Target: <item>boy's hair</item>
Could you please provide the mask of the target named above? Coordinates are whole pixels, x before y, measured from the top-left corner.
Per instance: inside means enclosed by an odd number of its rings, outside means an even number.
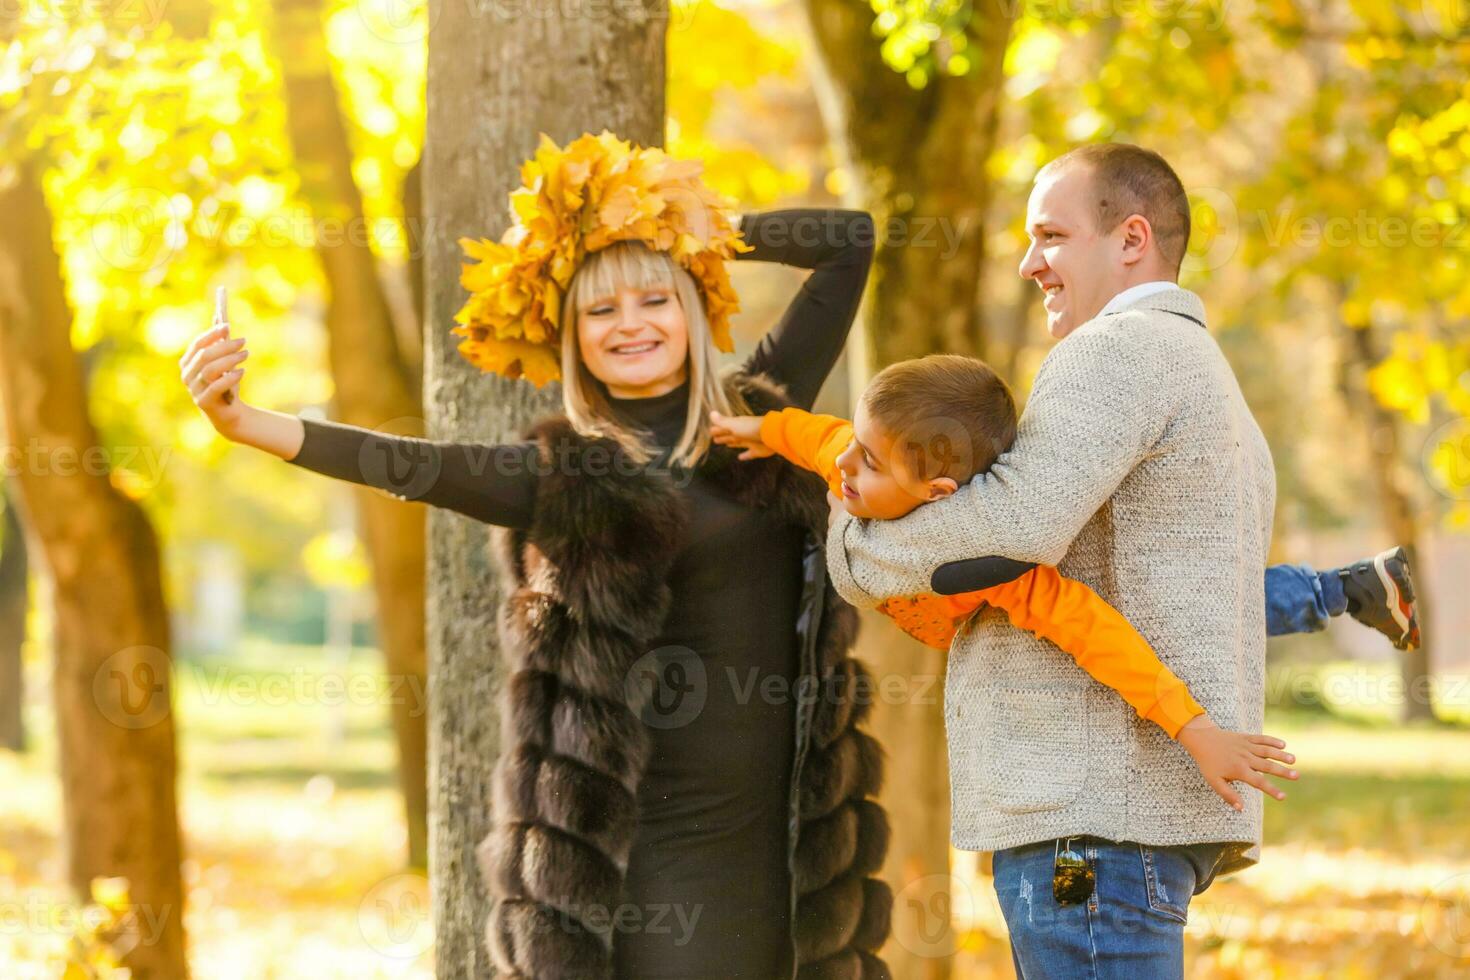
[[[1017,416],[1014,398],[1008,386],[988,365],[979,359],[953,354],[935,354],[891,365],[876,375],[861,397],[872,419],[894,438],[893,452],[901,455],[910,474],[923,481],[947,476],[962,485],[976,474],[987,471],[999,455],[1009,449],[1016,438]]]
[[[1038,179],[1078,165],[1087,169],[1096,202],[1096,230],[1105,235],[1132,214],[1139,214],[1148,220],[1161,255],[1177,275],[1186,252],[1191,230],[1190,206],[1182,182],[1170,165],[1156,152],[1128,143],[1094,143],[1081,146],[1046,164],[1037,174]]]

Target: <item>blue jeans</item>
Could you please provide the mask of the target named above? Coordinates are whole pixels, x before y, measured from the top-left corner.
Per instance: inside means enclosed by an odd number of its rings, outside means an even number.
[[[1319,572],[1307,565],[1275,565],[1265,569],[1266,624],[1268,637],[1324,630],[1330,618],[1346,611],[1347,601],[1337,571]]]
[[[1096,880],[1092,898],[1081,904],[1058,905],[1053,897],[1052,882],[1056,841],[1050,840],[995,852],[993,859],[994,884],[1008,929],[1017,976],[1023,980],[1110,980],[1183,980],[1183,932],[1191,897],[1212,882],[1222,847],[1214,844],[1179,847],[1161,847],[1084,837],[1071,839],[1071,846],[1094,868]]]

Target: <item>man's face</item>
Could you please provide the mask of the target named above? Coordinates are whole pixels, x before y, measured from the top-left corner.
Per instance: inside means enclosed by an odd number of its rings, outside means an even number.
[[[1049,333],[1059,340],[1097,315],[1106,303],[1125,288],[1128,268],[1125,264],[1122,225],[1107,234],[1096,231],[1096,210],[1090,174],[1086,166],[1073,166],[1038,179],[1028,200],[1027,229],[1030,245],[1018,270],[1023,278],[1034,280],[1045,294]]]

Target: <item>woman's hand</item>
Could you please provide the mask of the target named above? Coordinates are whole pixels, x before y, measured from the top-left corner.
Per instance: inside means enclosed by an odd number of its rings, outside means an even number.
[[[1216,793],[1237,811],[1242,809],[1241,797],[1231,785],[1232,780],[1243,781],[1280,801],[1287,795],[1266,779],[1266,775],[1293,780],[1298,778],[1298,772],[1277,763],[1294,763],[1294,756],[1284,751],[1286,743],[1279,739],[1264,735],[1252,735],[1222,730],[1204,713],[1190,720],[1178,733],[1177,740],[1191,755],[1204,776]]]
[[[760,431],[762,420],[762,416],[725,416],[716,411],[710,411],[711,437],[718,444],[743,449],[738,459],[749,460],[771,456],[775,452],[765,445],[761,439]]]
[[[243,375],[243,362],[248,356],[244,338],[231,338],[226,306],[226,292],[222,286],[218,291],[213,326],[193,340],[180,358],[181,377],[196,404],[219,433],[233,440],[238,433],[248,408],[238,396],[236,389]]]

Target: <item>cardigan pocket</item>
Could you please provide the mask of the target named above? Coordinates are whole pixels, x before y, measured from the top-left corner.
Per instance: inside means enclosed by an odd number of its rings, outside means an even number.
[[[1059,809],[1075,801],[1085,782],[1087,755],[1084,688],[1080,684],[1058,680],[1048,685],[1009,685],[995,689],[989,710],[984,713],[981,757],[986,763],[969,777],[978,779],[990,804],[1002,813],[1026,813]]]

